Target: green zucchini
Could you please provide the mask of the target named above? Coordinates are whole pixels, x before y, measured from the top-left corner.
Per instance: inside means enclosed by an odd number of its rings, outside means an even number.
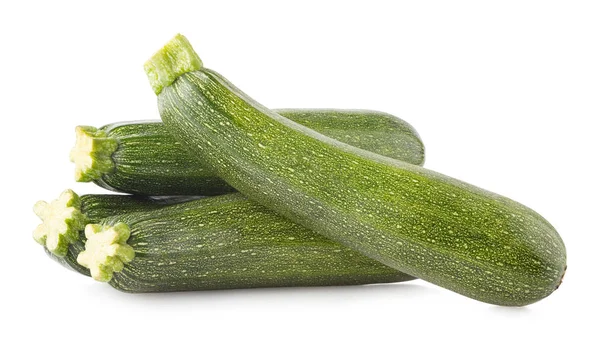
[[[129,195],[98,195],[92,194],[79,196],[68,188],[57,199],[49,203],[41,200],[34,205],[34,210],[43,222],[34,231],[34,239],[43,246],[47,254],[55,260],[67,267],[85,275],[89,275],[89,270],[78,264],[76,260],[78,254],[83,250],[85,245],[83,231],[86,224],[99,222],[105,218],[125,213],[153,210],[166,206],[196,199],[192,197],[145,197]]]
[[[85,235],[77,228],[77,240],[69,246],[67,256],[61,259],[62,263],[83,274],[90,275],[100,281],[108,281],[115,288],[128,292],[148,292],[286,286],[339,285],[396,282],[414,279],[304,228],[249,200],[239,193],[198,199],[185,202],[144,199],[135,199],[131,196],[85,195],[80,197],[69,191],[61,195],[61,205],[55,204],[53,216],[45,219],[46,225],[57,227],[65,222],[62,204],[68,204],[77,210],[69,212],[88,216],[86,220],[80,220],[79,224],[85,224]],[[164,202],[179,202],[170,206]],[[88,223],[92,219],[96,224]]]
[[[84,182],[92,181],[102,187],[113,191],[147,195],[216,195],[234,191],[234,189],[219,178],[208,168],[199,162],[182,148],[160,121],[147,121],[143,122],[124,122],[107,125],[99,129],[87,126],[78,126],[76,130],[77,142],[71,153],[71,159],[76,165],[75,177],[77,181]],[[367,150],[411,163],[422,165],[424,161],[424,150],[423,143],[414,129],[406,122],[394,116],[384,113],[364,110],[298,109],[288,109],[277,111],[295,121],[339,140]]]
[[[144,69],[157,96],[160,115],[168,129],[190,152],[212,168],[221,178],[251,199],[302,225],[398,270],[483,302],[511,306],[521,306],[535,302],[551,294],[559,285],[566,268],[566,251],[562,240],[554,228],[538,213],[512,200],[424,168],[370,153],[336,141],[296,123],[260,105],[215,72],[205,68],[185,37],[178,35],[147,62]]]

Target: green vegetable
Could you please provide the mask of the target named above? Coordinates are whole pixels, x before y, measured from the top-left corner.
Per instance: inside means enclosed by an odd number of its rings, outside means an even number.
[[[118,272],[122,270],[126,264],[133,260],[135,253],[132,247],[126,243],[130,235],[130,229],[125,223],[118,223],[112,226],[103,226],[95,224],[88,224],[85,229],[86,241],[85,246],[85,250],[80,253],[77,258],[77,262],[83,266],[90,269],[91,276],[98,281],[109,281],[112,277],[114,271]]]
[[[78,237],[78,232],[85,225],[86,219],[80,210],[80,201],[78,196],[71,190],[67,190],[60,195],[58,199],[48,203],[44,201],[38,201],[34,206],[34,211],[38,217],[42,220],[41,224],[37,226],[33,233],[34,239],[52,253],[58,256],[65,256],[68,249],[68,245],[75,242]]]
[[[36,213],[43,221],[34,231],[34,239],[43,245],[48,255],[65,266],[78,272],[89,276],[89,270],[78,264],[76,260],[78,254],[84,249],[85,239],[83,232],[85,226],[90,223],[97,223],[107,217],[131,212],[152,210],[173,204],[180,203],[195,199],[191,197],[173,197],[163,198],[157,197],[153,198],[127,195],[96,195],[92,194],[79,196],[71,190],[66,190],[55,200],[50,203],[40,201],[33,207]]]
[[[335,285],[405,281],[413,278],[381,264],[285,219],[247,199],[239,193],[201,199],[185,197],[151,198],[122,195],[77,195],[68,189],[61,197],[62,203],[77,204],[76,211],[86,219],[68,230],[75,235],[76,240],[69,244],[66,256],[62,257],[48,252],[51,257],[67,267],[87,276],[91,276],[101,281],[109,281],[115,272],[111,285],[124,291],[135,292],[212,289],[242,287],[309,285]],[[55,227],[61,228],[67,221],[62,213],[54,213],[52,218],[47,220],[50,230]]]
[[[215,175],[212,171],[189,154],[170,134],[160,121],[150,122],[127,122],[110,124],[99,129],[87,126],[76,127],[77,142],[71,153],[71,159],[76,165],[76,180],[84,182],[92,181],[109,190],[146,195],[215,195],[234,191],[235,190]],[[379,112],[359,110],[314,110],[290,109],[277,111],[287,117],[336,139],[370,151],[416,164],[422,165],[424,161],[424,150],[423,145],[417,133],[409,124],[394,116]]]
[[[564,245],[556,230],[536,212],[512,200],[427,169],[357,149],[314,132],[260,105],[213,71],[203,68],[186,39],[180,34],[146,63],[145,68],[157,96],[160,114],[169,131],[193,154],[209,165],[224,180],[251,199],[302,225],[396,269],[480,301],[501,305],[518,306],[533,303],[549,295],[557,288],[566,269],[566,253]]]
[[[93,278],[100,281],[107,281],[115,288],[128,292],[149,292],[287,286],[347,285],[404,281],[412,278],[325,238],[281,217],[275,213],[250,201],[238,193],[206,198],[164,207],[151,211],[127,213],[104,219],[100,224],[88,224],[84,230],[87,240],[84,251],[80,252],[77,259],[80,264],[90,269]]]

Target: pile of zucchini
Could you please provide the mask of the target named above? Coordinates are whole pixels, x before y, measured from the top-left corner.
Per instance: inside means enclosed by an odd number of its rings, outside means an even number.
[[[421,167],[424,162],[424,145],[415,130],[405,121],[386,113],[358,110],[271,110],[259,104],[219,74],[206,68],[185,37],[177,35],[143,66],[158,100],[161,121],[113,123],[99,128],[84,126],[76,127],[76,143],[69,156],[75,164],[75,180],[94,183],[108,190],[130,194],[78,195],[69,189],[49,204],[40,200],[33,209],[43,222],[34,230],[34,239],[44,246],[49,256],[70,269],[127,292],[145,292],[293,286],[349,285],[406,281],[419,278],[474,299],[498,305],[519,306],[530,304],[548,296],[559,286],[566,269],[566,249],[556,230],[535,211],[504,197]]]

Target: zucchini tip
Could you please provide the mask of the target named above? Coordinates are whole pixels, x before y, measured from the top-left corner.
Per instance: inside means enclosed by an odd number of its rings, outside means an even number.
[[[34,206],[34,213],[43,221],[35,229],[33,233],[34,240],[45,247],[56,256],[63,257],[67,254],[69,244],[73,243],[78,239],[80,231],[84,229],[86,218],[81,212],[79,195],[67,188],[57,199],[49,203],[44,201],[38,201]]]
[[[76,143],[70,153],[70,159],[75,165],[75,180],[79,182],[88,182],[100,179],[104,174],[109,173],[114,169],[114,163],[111,157],[113,153],[117,150],[118,145],[117,141],[113,138],[108,137],[105,131],[89,126],[76,126]]]
[[[88,224],[85,228],[85,233],[86,239],[85,250],[80,253],[77,258],[77,262],[90,270],[91,275],[96,281],[107,282],[111,280],[114,272],[119,272],[123,269],[125,264],[133,260],[135,256],[135,252],[133,248],[126,243],[130,235],[130,230],[126,223],[120,222],[112,226],[96,224]]]

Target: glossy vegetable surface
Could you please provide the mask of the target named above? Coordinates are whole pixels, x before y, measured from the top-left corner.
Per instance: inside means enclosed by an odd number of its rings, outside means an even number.
[[[88,224],[85,231],[87,239],[85,250],[79,253],[77,261],[90,269],[94,278],[101,281],[108,281],[115,288],[129,292],[175,291],[290,286],[348,285],[405,281],[413,278],[379,263],[290,221],[236,193],[227,195],[205,198],[149,211],[128,213],[107,218],[96,225]]]
[[[158,105],[162,120],[178,140],[193,154],[210,165],[218,175],[249,198],[304,226],[358,251],[389,266],[480,301],[501,305],[517,306],[533,303],[551,294],[559,285],[566,268],[566,253],[564,245],[556,230],[538,213],[512,200],[424,168],[370,153],[336,141],[296,123],[259,104],[218,74],[205,68],[185,38],[179,34],[146,63],[145,69],[158,99]]]
[[[76,130],[77,142],[71,153],[71,159],[76,165],[76,180],[84,182],[92,181],[108,190],[145,195],[216,195],[235,191],[232,187],[216,176],[212,170],[181,147],[160,121],[112,123],[99,129],[87,126],[79,126]],[[394,116],[380,112],[361,110],[305,109],[287,109],[278,111],[291,119],[336,139],[370,151],[416,164],[424,164],[424,147],[416,131],[406,122]]]
[[[128,195],[111,195],[91,194],[79,196],[70,189],[64,191],[57,199],[49,203],[38,201],[35,208],[38,212],[42,208],[47,208],[46,217],[42,217],[42,223],[36,229],[34,236],[43,246],[49,256],[66,267],[88,276],[90,271],[78,264],[76,260],[79,253],[85,248],[85,238],[83,231],[86,225],[92,223],[97,223],[107,217],[133,212],[154,210],[166,206],[196,199],[195,197],[144,197]],[[40,241],[40,237],[46,240],[48,237],[56,239],[50,242]],[[51,246],[54,244],[60,244],[60,246]]]

